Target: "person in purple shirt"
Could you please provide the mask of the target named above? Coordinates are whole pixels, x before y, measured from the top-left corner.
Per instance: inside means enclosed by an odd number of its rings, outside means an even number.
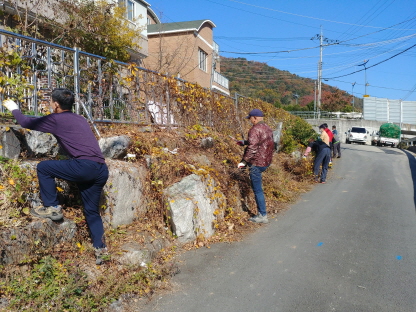
[[[96,263],[101,264],[105,258],[107,251],[104,239],[104,229],[99,210],[99,203],[102,190],[109,176],[108,168],[97,141],[87,121],[84,117],[72,112],[74,101],[74,95],[69,89],[57,88],[52,91],[50,106],[53,111],[50,115],[38,118],[28,117],[22,114],[15,102],[9,99],[4,101],[3,105],[10,110],[19,124],[24,128],[53,134],[61,147],[71,159],[65,160],[51,160],[41,161],[37,166],[37,172],[40,188],[40,193],[44,206],[32,208],[30,212],[33,216],[41,218],[48,218],[54,221],[63,220],[63,210],[59,204],[55,178],[67,180],[76,183],[80,191],[84,207],[84,213],[89,230],[96,256]]]

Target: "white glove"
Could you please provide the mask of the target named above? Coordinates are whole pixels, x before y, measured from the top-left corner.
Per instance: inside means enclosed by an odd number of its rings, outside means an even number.
[[[18,106],[13,100],[8,99],[4,101],[3,101],[2,105],[8,109],[10,111],[12,111],[20,108]]]
[[[242,162],[241,161],[238,165],[238,168],[241,169],[245,168],[246,164]]]

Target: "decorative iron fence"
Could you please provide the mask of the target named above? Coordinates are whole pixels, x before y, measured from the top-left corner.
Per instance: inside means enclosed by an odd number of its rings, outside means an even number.
[[[9,77],[25,76],[28,83],[18,103],[26,113],[38,116],[47,112],[51,91],[57,87],[64,87],[74,91],[76,98],[75,112],[84,115],[94,121],[104,121],[146,124],[156,124],[166,126],[191,126],[196,124],[212,127],[230,134],[246,133],[250,125],[242,121],[249,110],[255,107],[268,111],[267,121],[272,127],[276,127],[282,118],[270,104],[236,95],[232,97],[209,90],[177,78],[165,76],[153,71],[138,67],[134,64],[130,64],[114,61],[73,48],[66,47],[6,31],[0,29],[0,41],[1,53],[18,53],[24,62],[16,66],[5,66],[0,69],[0,75]],[[0,87],[0,101],[7,97],[16,97],[17,84]],[[0,107],[0,112],[4,112],[4,108]]]

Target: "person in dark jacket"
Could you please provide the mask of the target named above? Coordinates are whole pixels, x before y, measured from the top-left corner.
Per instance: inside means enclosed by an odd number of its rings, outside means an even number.
[[[58,200],[55,177],[76,183],[80,191],[84,207],[84,213],[89,229],[95,251],[97,264],[101,264],[107,252],[104,240],[104,229],[99,210],[99,202],[102,190],[109,176],[108,168],[97,141],[87,121],[84,117],[72,112],[74,101],[74,95],[70,90],[59,88],[52,90],[50,106],[53,111],[50,115],[38,118],[27,117],[23,115],[14,101],[10,100],[3,101],[3,105],[10,110],[19,124],[25,128],[53,134],[61,147],[71,159],[65,160],[51,160],[41,161],[37,166],[37,172],[39,181],[41,198],[44,206],[32,208],[30,212],[33,216],[41,218],[48,218],[54,221],[63,220],[63,210]]]
[[[253,125],[248,134],[248,141],[238,141],[238,145],[248,145],[245,149],[242,161],[238,164],[238,168],[243,169],[247,166],[249,167],[249,173],[251,181],[251,185],[254,193],[257,206],[258,214],[255,216],[249,219],[249,221],[260,223],[268,223],[265,198],[262,186],[262,173],[271,165],[274,149],[273,131],[263,120],[264,115],[262,111],[258,109],[252,109],[247,117]]]
[[[303,156],[307,157],[310,152],[313,151],[315,152],[315,156],[313,170],[315,182],[317,183],[319,182],[324,184],[326,183],[326,179],[330,157],[331,151],[329,145],[322,140],[318,140],[310,139],[308,146]],[[326,134],[323,126],[321,126],[320,131]],[[321,170],[320,181],[319,178],[319,173],[322,165],[322,172]]]

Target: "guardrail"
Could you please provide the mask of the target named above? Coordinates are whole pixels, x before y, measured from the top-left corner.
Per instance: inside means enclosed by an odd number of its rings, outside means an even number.
[[[362,119],[363,117],[362,113],[356,113],[332,112],[322,111],[318,112],[310,111],[290,111],[288,112],[304,119]]]

